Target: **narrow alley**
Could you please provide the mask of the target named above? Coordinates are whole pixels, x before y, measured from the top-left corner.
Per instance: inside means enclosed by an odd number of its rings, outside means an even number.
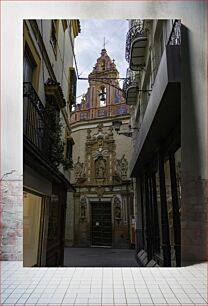
[[[64,266],[67,267],[139,267],[135,257],[135,249],[120,249],[104,248],[100,248],[94,247],[96,248],[65,248],[64,257]]]

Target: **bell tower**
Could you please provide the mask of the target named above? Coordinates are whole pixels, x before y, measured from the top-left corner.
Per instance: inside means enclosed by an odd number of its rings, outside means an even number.
[[[116,67],[114,59],[112,61],[107,53],[106,49],[102,48],[100,57],[97,59],[96,63],[88,77],[89,83],[89,87],[86,94],[83,97],[81,104],[77,105],[75,112],[72,113],[71,122],[73,123],[78,121],[87,120],[98,118],[108,117],[125,114],[129,113],[128,105],[126,105],[122,90],[119,84],[119,73]]]
[[[75,246],[108,246],[122,248],[128,248],[130,244],[130,228],[133,209],[132,184],[128,174],[128,164],[131,157],[132,145],[132,139],[119,134],[113,128],[113,121],[116,120],[122,122],[122,127],[128,127],[130,118],[129,107],[126,103],[123,95],[123,91],[119,85],[119,74],[114,60],[108,55],[104,44],[103,48],[91,72],[88,76],[89,87],[80,104],[76,105],[76,109],[71,116],[71,130],[74,141],[73,154],[73,168],[72,179],[76,192],[74,192],[71,202],[72,216],[68,224],[74,224],[73,233],[70,237]]]

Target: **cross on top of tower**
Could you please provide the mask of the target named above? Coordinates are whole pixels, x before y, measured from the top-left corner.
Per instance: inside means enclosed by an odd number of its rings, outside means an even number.
[[[106,41],[105,40],[105,36],[104,38],[103,49],[105,49]]]

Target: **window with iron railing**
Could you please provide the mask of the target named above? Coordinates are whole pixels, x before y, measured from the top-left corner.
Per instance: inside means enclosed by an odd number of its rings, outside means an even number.
[[[57,168],[61,163],[64,164],[64,146],[62,136],[62,126],[60,120],[60,112],[52,99],[46,102],[46,106],[44,106],[36,92],[30,82],[23,82],[23,129],[25,144],[28,143],[34,151],[38,152],[42,158],[48,161],[49,163]]]
[[[45,108],[42,103],[32,85],[30,82],[24,82],[23,85],[23,129],[24,135],[41,153],[45,156],[49,156],[49,149],[50,121],[47,115]]]
[[[24,53],[23,66],[23,81],[26,82],[30,82],[32,83],[33,78],[33,74],[35,67],[35,65],[33,60],[30,55],[28,50],[26,49]]]

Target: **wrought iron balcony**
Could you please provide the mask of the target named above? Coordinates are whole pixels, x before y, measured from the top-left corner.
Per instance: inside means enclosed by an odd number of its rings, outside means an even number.
[[[130,29],[127,34],[126,43],[126,52],[125,56],[127,61],[129,62],[129,66],[131,70],[137,71],[144,67],[145,63],[145,55],[147,43],[147,36],[144,27],[144,21],[142,20],[136,20],[134,24]]]
[[[23,86],[23,131],[24,135],[36,148],[43,156],[48,158],[49,156],[50,145],[49,141],[50,137],[49,138],[50,132],[50,121],[47,115],[45,108],[42,103],[31,83],[27,82],[23,82]]]
[[[125,94],[126,102],[129,105],[135,105],[136,103],[138,91],[138,80],[135,72],[128,68],[127,70],[126,77],[126,78],[123,84],[123,89]]]
[[[181,45],[181,21],[176,19],[174,22],[170,37],[168,43],[168,45]]]

